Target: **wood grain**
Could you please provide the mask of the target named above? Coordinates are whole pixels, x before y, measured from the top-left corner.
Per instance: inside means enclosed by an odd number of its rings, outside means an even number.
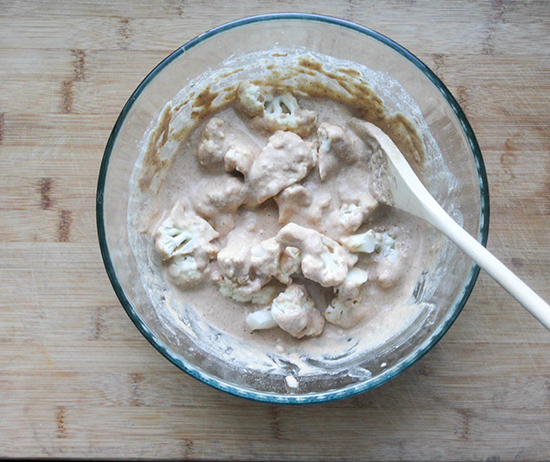
[[[121,107],[145,75],[170,52],[209,28],[247,15],[287,11],[329,14],[371,27],[399,42],[428,64],[446,83],[468,115],[484,154],[491,190],[491,228],[489,248],[548,301],[550,294],[550,11],[547,1],[455,1],[444,4],[431,0],[358,2],[354,0],[205,2],[186,0],[48,1],[0,0],[0,271],[0,457],[28,457],[135,459],[298,460],[548,460],[550,456],[550,335],[491,280],[482,274],[465,309],[445,338],[420,362],[384,387],[344,401],[314,407],[290,407],[256,404],[220,393],[192,379],[163,359],[137,331],[118,303],[103,268],[95,230],[95,188],[104,146]]]

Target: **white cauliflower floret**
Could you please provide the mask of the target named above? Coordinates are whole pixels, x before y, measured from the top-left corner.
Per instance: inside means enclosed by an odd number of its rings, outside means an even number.
[[[206,221],[191,211],[186,209],[182,202],[177,202],[172,209],[169,217],[160,224],[154,233],[155,247],[162,260],[167,260],[178,255],[193,255],[197,261],[208,261],[211,256],[216,253],[217,247],[211,242],[219,236],[218,232]]]
[[[345,237],[340,239],[341,244],[347,249],[351,252],[358,253],[358,252],[365,253],[371,253],[375,250],[377,242],[375,234],[372,229],[362,234],[354,235],[349,237]]]
[[[257,206],[269,198],[276,195],[285,188],[303,179],[313,167],[314,163],[312,150],[298,135],[288,132],[278,131],[270,137],[268,143],[255,160],[246,179],[248,189],[247,206]]]
[[[252,121],[259,127],[269,131],[275,131],[280,130],[291,131],[303,137],[309,135],[313,129],[317,119],[317,112],[306,110],[300,108],[296,99],[290,92],[282,92],[281,90],[264,88],[253,84],[248,81],[244,81],[240,85],[237,91],[236,108],[248,116],[252,117]]]
[[[281,251],[281,245],[273,238],[262,241],[260,244],[252,246],[250,250],[250,267],[257,278],[268,278],[274,275],[278,272],[278,264]]]
[[[271,306],[269,306],[249,314],[248,314],[246,318],[246,322],[252,331],[257,330],[265,330],[273,328],[279,326],[275,320],[272,315],[271,310]]]
[[[265,305],[270,303],[277,295],[281,289],[279,285],[271,283],[259,287],[251,285],[242,285],[230,279],[222,277],[218,279],[214,275],[213,279],[218,285],[220,293],[224,296],[230,298],[238,302],[244,303],[249,302],[259,305]]]
[[[359,306],[362,299],[360,288],[368,279],[367,272],[357,268],[352,268],[343,283],[337,289],[337,296],[332,300],[331,305],[325,310],[325,317],[328,322],[344,328],[350,328],[357,324],[366,314],[364,307]]]
[[[275,238],[270,238],[256,245],[251,248],[251,268],[254,273],[256,278],[260,277],[268,280],[273,276],[285,285],[289,285],[292,281],[290,276],[299,271],[301,260],[301,254],[300,250],[294,247],[288,247],[283,249],[280,243],[275,240]]]
[[[301,212],[306,208],[310,206],[312,202],[312,196],[309,189],[300,184],[293,184],[280,192],[275,198],[278,207],[279,215],[279,223],[288,223],[292,217],[294,215]]]
[[[168,272],[171,277],[176,283],[187,287],[199,283],[205,277],[207,267],[204,264],[199,267],[195,258],[190,255],[177,255],[171,259],[170,264],[168,268]]]
[[[342,283],[346,277],[350,268],[357,262],[357,256],[353,255],[335,241],[320,233],[312,229],[302,227],[294,223],[289,223],[280,230],[276,237],[277,241],[284,245],[289,245],[300,249],[302,258],[301,265],[302,272],[305,277],[318,283],[325,287],[330,287],[338,285]]]
[[[367,159],[369,156],[368,149],[364,142],[351,130],[324,122],[318,127],[317,134],[319,139],[318,162],[319,173],[321,180],[325,180],[329,175],[341,167],[341,160],[350,165],[355,163],[361,159]]]
[[[206,125],[203,131],[196,155],[201,166],[208,169],[214,169],[224,164],[225,170],[229,172],[236,170],[246,175],[248,172],[259,150],[255,144],[247,135],[240,131],[229,126],[223,119],[213,117]]]
[[[398,265],[399,253],[395,239],[387,232],[378,233],[371,229],[365,233],[348,237],[341,238],[339,242],[351,252],[358,253],[369,253],[378,252],[382,258],[378,257],[377,278],[380,285],[384,288],[389,288],[393,286],[401,276],[403,270],[402,266]]]
[[[298,338],[305,336],[317,336],[321,334],[324,327],[325,321],[321,313],[316,309],[313,301],[309,296],[304,286],[296,284],[292,284],[286,290],[273,300],[271,307],[271,314],[274,319],[281,329]]]
[[[351,252],[371,253],[375,251],[379,251],[383,255],[387,257],[389,261],[393,263],[397,262],[398,256],[398,252],[396,248],[396,240],[386,232],[380,233],[376,233],[371,229],[365,233],[339,239],[343,246]]]
[[[251,248],[257,241],[257,237],[250,232],[236,229],[228,235],[226,245],[218,254],[217,260],[219,272],[218,282],[220,289],[224,295],[235,293],[232,297],[238,301],[249,301],[268,281],[258,277],[252,272],[251,261]]]
[[[341,198],[341,204],[339,208],[332,213],[330,218],[335,228],[341,230],[340,234],[349,234],[355,232],[374,211],[378,205],[378,203],[369,192],[364,192],[348,197]]]
[[[313,129],[317,119],[317,112],[306,110],[300,108],[296,99],[292,94],[287,92],[280,95],[267,94],[265,97],[266,102],[265,107],[264,117],[258,120],[258,123],[262,125],[267,129],[271,131],[280,130],[287,130],[292,131],[304,137],[310,134]]]
[[[218,253],[218,261],[219,275],[215,276],[222,294],[233,298],[238,301],[253,301],[257,303],[271,301],[278,287],[277,285],[267,285],[274,277],[284,284],[292,283],[290,276],[298,271],[300,263],[300,251],[294,248],[283,249],[280,243],[273,238],[257,243],[251,233],[247,232],[229,234],[227,246]]]
[[[237,89],[236,108],[243,113],[251,117],[262,115],[265,109],[265,98],[262,92],[262,87],[253,84],[247,80],[241,83]]]
[[[208,265],[217,253],[217,246],[212,241],[219,236],[216,230],[207,222],[186,208],[182,203],[178,202],[173,208],[168,218],[159,225],[153,234],[156,249],[163,261],[169,260],[168,272],[175,283],[187,286],[195,284],[201,281],[208,270]]]

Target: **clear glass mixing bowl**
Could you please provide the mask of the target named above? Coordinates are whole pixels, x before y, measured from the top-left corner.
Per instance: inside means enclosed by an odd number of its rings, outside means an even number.
[[[191,338],[182,337],[175,341],[173,336],[167,334],[142,286],[128,237],[127,218],[130,179],[135,162],[140,153],[139,144],[151,123],[168,101],[172,100],[185,84],[210,69],[215,69],[230,56],[239,56],[276,47],[285,48],[302,47],[312,51],[361,64],[377,71],[383,71],[398,81],[417,103],[450,171],[457,179],[458,187],[448,194],[462,216],[464,228],[485,245],[488,233],[489,205],[487,179],[479,147],[469,123],[454,97],[428,67],[401,46],[376,32],[349,22],[323,16],[300,14],[277,14],[247,18],[218,27],[192,40],[174,52],[158,65],[137,88],[124,107],[113,129],[106,148],[99,176],[97,196],[97,223],[101,251],[109,278],[122,305],[139,330],[159,352],[178,367],[207,384],[226,392],[249,399],[274,403],[319,403],[349,397],[381,385],[401,373],[424,355],[445,334],[464,306],[474,286],[479,270],[461,251],[454,252],[445,264],[450,270],[429,300],[437,308],[423,326],[376,353],[363,358],[358,366],[371,373],[362,377],[319,375],[301,384],[298,392],[290,392],[281,376],[261,377],[250,371],[239,370],[195,347]]]

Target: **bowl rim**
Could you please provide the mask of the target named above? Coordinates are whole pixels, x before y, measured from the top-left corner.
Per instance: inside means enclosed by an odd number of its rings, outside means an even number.
[[[117,278],[108,248],[103,211],[105,185],[110,159],[118,135],[132,106],[151,81],[166,67],[177,58],[204,41],[225,31],[252,24],[268,21],[297,20],[322,23],[346,28],[365,35],[376,40],[397,52],[417,67],[439,90],[457,117],[468,142],[473,155],[480,188],[480,220],[478,240],[483,246],[487,245],[489,226],[489,194],[487,174],[479,145],[470,124],[458,102],[439,78],[418,58],[402,46],[385,36],[369,28],[341,19],[322,15],[299,13],[276,13],[248,17],[229,22],[214,28],[194,38],[173,52],[158,64],[143,80],[129,98],[118,117],[107,142],[99,173],[96,200],[96,223],[101,253],[108,277],[119,300],[126,312],[142,335],[151,343],[156,350],[177,367],[202,382],[224,392],[246,399],[274,404],[310,404],[334,401],[354,396],[375,388],[398,376],[424,356],[439,341],[452,325],[464,307],[475,285],[480,269],[477,264],[472,263],[467,281],[453,308],[441,326],[410,355],[379,375],[376,379],[355,384],[342,389],[299,395],[284,395],[242,388],[224,381],[207,373],[177,357],[153,333],[135,311]]]

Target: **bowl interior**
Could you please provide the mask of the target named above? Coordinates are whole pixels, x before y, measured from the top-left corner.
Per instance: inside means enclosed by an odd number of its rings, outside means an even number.
[[[145,337],[165,356],[183,370],[211,385],[237,395],[263,401],[286,403],[303,403],[326,401],[353,395],[379,385],[397,375],[418,359],[441,338],[459,313],[473,288],[479,270],[464,254],[447,245],[440,270],[446,272],[442,282],[426,299],[437,307],[427,319],[422,319],[422,329],[411,329],[398,343],[365,358],[354,367],[369,373],[329,377],[315,377],[301,385],[299,392],[290,394],[280,377],[267,380],[251,371],[238,370],[196,348],[192,339],[168,332],[158,318],[141,281],[128,236],[128,218],[129,182],[145,134],[166,103],[174,98],[187,83],[211,69],[217,69],[229,57],[278,48],[302,48],[340,59],[356,62],[376,71],[382,71],[398,81],[417,103],[424,119],[440,150],[451,177],[434,184],[431,191],[445,208],[452,211],[466,230],[485,244],[488,224],[488,196],[485,172],[477,143],[469,125],[457,103],[440,81],[417,59],[401,47],[375,32],[340,20],[308,15],[274,15],[246,19],[228,24],[200,36],[172,54],[145,79],[125,106],[110,137],[101,169],[98,187],[97,218],[101,249],[109,277],[124,308]]]

